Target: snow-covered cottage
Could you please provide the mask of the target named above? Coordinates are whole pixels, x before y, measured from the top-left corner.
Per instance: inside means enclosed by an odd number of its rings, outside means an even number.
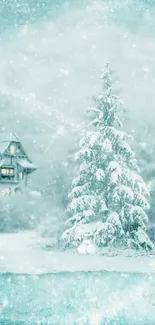
[[[10,195],[18,193],[23,193],[26,189],[29,174],[30,174],[36,170],[36,168],[29,158],[24,149],[18,137],[13,133],[4,132],[0,134],[0,195]]]

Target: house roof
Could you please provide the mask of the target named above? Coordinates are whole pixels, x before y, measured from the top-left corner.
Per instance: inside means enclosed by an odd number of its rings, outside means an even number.
[[[1,142],[0,143],[0,154],[3,154],[4,152],[8,147],[10,143],[11,142],[5,141]]]
[[[26,154],[24,149],[19,139],[17,135],[16,137],[16,134],[11,131],[10,132],[6,131],[2,131],[4,132],[0,132],[0,154],[3,154],[6,149],[7,149],[11,142],[13,142],[20,143],[20,145],[24,152]]]
[[[17,162],[17,164],[21,166],[22,168],[27,169],[36,170],[36,169],[35,165],[30,162],[29,160],[25,159],[18,159]]]
[[[2,131],[4,132],[0,132],[0,143],[3,142],[8,142],[10,143],[12,141],[19,142],[19,139],[16,135],[16,134],[11,131],[10,132],[8,131]]]
[[[18,137],[12,132],[4,131],[5,132],[0,132],[0,155],[3,155],[5,151],[6,150],[7,150],[10,144],[11,141],[20,143],[21,150],[23,151],[23,156],[24,154],[25,158],[20,159],[19,158],[17,162],[22,168],[27,169],[27,172],[31,173],[31,172],[36,170],[37,168],[30,160],[27,155],[24,148],[23,147]],[[1,160],[0,163],[1,164]],[[1,165],[0,166],[1,168]]]
[[[3,164],[4,160],[0,160],[0,168]]]

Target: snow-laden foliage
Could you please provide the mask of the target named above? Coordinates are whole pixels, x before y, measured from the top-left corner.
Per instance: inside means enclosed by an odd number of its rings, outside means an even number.
[[[78,176],[73,180],[71,193],[69,194],[70,202],[68,209],[71,216],[66,223],[69,228],[63,234],[62,238],[68,245],[73,244],[77,245],[84,240],[88,238],[92,240],[99,245],[114,245],[121,242],[130,246],[139,247],[143,244],[138,234],[141,229],[145,234],[145,228],[147,221],[147,210],[150,208],[147,200],[149,193],[143,180],[140,175],[135,155],[128,142],[129,137],[122,131],[117,128],[122,125],[117,116],[117,112],[122,104],[121,100],[115,95],[112,86],[112,74],[107,65],[102,77],[103,88],[101,93],[98,97],[94,97],[95,106],[88,110],[90,122],[90,129],[80,141],[80,148],[75,157],[76,162],[80,164]]]

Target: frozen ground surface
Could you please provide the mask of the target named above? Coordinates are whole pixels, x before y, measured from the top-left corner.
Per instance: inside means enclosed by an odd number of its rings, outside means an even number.
[[[0,325],[155,325],[155,259],[150,257],[127,257],[85,256],[79,256],[75,253],[50,252],[41,248],[47,243],[36,233],[27,232],[18,234],[0,234]]]
[[[155,256],[136,256],[132,257],[124,256],[116,256],[112,257],[100,255],[92,256],[80,255],[73,251],[71,252],[61,252],[46,250],[42,247],[47,243],[47,239],[41,238],[38,233],[30,232],[22,232],[24,233],[12,234],[0,234],[0,272],[24,273],[27,274],[39,274],[55,272],[78,271],[106,271],[129,272],[138,272],[143,273],[148,272],[155,273]]]
[[[40,275],[36,276],[32,275],[2,274],[0,277],[0,324],[11,325],[91,325],[155,325],[155,276],[151,276],[147,274],[139,274],[108,272],[77,272],[73,273],[69,272],[64,272]]]

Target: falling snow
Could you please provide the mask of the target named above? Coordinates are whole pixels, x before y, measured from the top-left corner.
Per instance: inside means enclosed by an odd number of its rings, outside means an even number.
[[[155,325],[155,262],[153,241],[155,243],[155,168],[154,93],[155,21],[155,2],[150,0],[104,1],[100,0],[78,1],[70,0],[56,1],[40,0],[36,1],[22,0],[9,1],[0,0],[0,114],[0,133],[12,130],[18,135],[25,149],[38,168],[28,183],[28,195],[18,197],[4,196],[0,188],[0,324],[9,325],[48,325],[52,324],[75,325]],[[99,84],[104,78],[104,73],[99,77],[106,62],[108,61],[114,77],[114,95],[106,100],[107,107],[114,105],[117,111],[116,128],[102,128],[102,136],[96,132],[96,126],[100,126],[101,120],[107,117],[91,100],[103,102],[104,98]],[[119,245],[114,246],[114,232],[123,237],[125,231],[129,248],[134,244],[128,233],[133,231],[134,220],[140,226],[134,234],[134,240],[140,244],[135,250]],[[7,184],[7,173],[2,186],[8,190],[12,185],[12,180]],[[121,95],[120,110],[115,106],[117,94]],[[97,159],[99,152],[101,160],[91,165],[90,160]],[[126,222],[127,231],[122,228],[122,223],[130,219],[130,225]],[[68,241],[64,247],[61,241],[62,234]],[[120,206],[124,200],[128,203],[119,211]],[[69,247],[69,239],[73,239],[73,247]],[[126,132],[133,134],[133,139],[126,136]],[[106,192],[102,186],[107,181]],[[93,96],[101,90],[98,98]],[[87,124],[86,111],[90,117]],[[107,239],[110,244],[106,248]],[[101,236],[101,242],[96,241]],[[69,227],[73,227],[72,233]]]

